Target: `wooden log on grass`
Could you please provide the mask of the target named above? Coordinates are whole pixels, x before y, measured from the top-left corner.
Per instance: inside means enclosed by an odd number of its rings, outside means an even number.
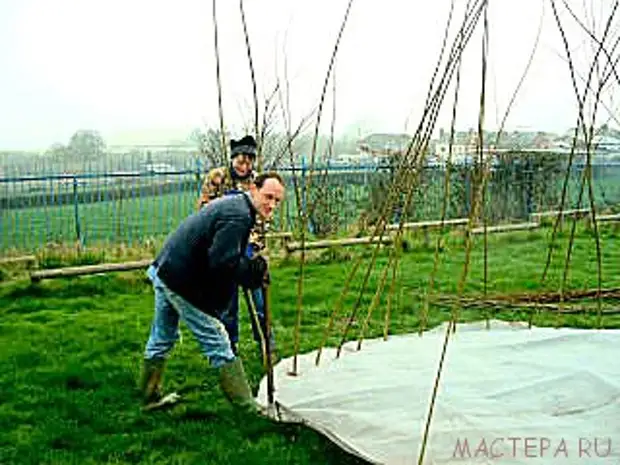
[[[599,222],[620,222],[620,213],[616,213],[618,214],[612,214],[596,216],[596,221]]]
[[[455,219],[447,219],[442,222],[441,220],[424,221],[418,222],[412,222],[404,223],[402,226],[403,229],[422,229],[437,228],[442,226],[442,224],[445,226],[451,226],[466,225],[470,219],[466,218],[457,218]],[[398,230],[401,226],[398,224],[389,224],[386,229],[391,230]]]
[[[405,230],[422,230],[424,234],[424,242],[427,247],[430,245],[429,229],[433,229],[442,227],[459,226],[463,226],[468,224],[469,220],[468,218],[458,218],[454,219],[435,220],[416,222],[408,222],[402,224],[402,229]],[[385,228],[389,231],[397,231],[401,226],[400,224],[390,224]]]
[[[8,257],[0,258],[0,266],[11,265],[25,265],[28,267],[32,267],[36,262],[36,257],[33,255],[26,255],[24,256]]]
[[[525,223],[507,224],[499,225],[487,226],[486,230],[489,234],[493,233],[497,233],[528,230],[538,229],[540,226],[540,224],[535,222],[529,222]],[[472,228],[471,233],[474,234],[484,234],[485,228],[483,227]]]
[[[563,217],[585,217],[590,215],[590,209],[584,208],[582,209],[571,209],[560,211],[558,210],[533,213],[530,215],[531,221],[539,222],[544,219],[554,218],[560,215]]]
[[[293,235],[292,232],[288,232],[284,231],[286,232],[278,232],[266,233],[265,236],[268,239],[292,239]]]
[[[305,242],[304,247],[305,250],[330,248],[336,246],[346,246],[365,245],[381,243],[382,244],[389,244],[393,243],[393,237],[383,237],[380,242],[378,237],[370,238],[372,237],[361,237],[359,238],[350,238],[327,240],[311,241]],[[295,242],[289,242],[286,246],[287,253],[291,253],[302,249],[301,241],[297,241]]]
[[[596,217],[597,224],[598,223],[612,223],[613,225],[613,230],[616,232],[620,231],[620,213],[603,215]]]
[[[265,234],[265,239],[268,240],[275,240],[279,239],[282,247],[286,247],[286,246],[293,238],[293,234],[294,233],[285,231],[283,232],[274,232]]]
[[[152,263],[153,259],[143,259],[145,260],[119,263],[106,263],[94,265],[79,266],[35,271],[30,274],[31,282],[37,282],[46,279],[64,278],[77,276],[111,272],[135,270],[148,267]]]

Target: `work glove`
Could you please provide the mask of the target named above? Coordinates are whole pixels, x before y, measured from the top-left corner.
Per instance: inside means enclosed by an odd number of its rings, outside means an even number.
[[[248,288],[253,289],[257,288],[262,286],[265,280],[268,275],[268,266],[267,262],[264,257],[260,255],[256,255],[249,260],[248,283]]]

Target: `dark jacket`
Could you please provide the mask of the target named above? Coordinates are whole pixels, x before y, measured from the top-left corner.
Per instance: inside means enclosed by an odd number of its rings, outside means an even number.
[[[245,285],[251,277],[250,263],[245,253],[250,232],[255,224],[257,212],[247,193],[215,199],[202,209],[185,219],[179,227],[167,239],[162,249],[154,262],[158,276],[166,286],[206,313],[217,316],[226,306],[236,285]]]

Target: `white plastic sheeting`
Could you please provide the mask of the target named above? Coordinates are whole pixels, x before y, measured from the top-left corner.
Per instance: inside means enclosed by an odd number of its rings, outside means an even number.
[[[488,331],[484,322],[458,325],[448,344],[423,464],[599,464],[620,465],[620,330],[599,330],[529,327],[525,325],[492,320]],[[447,326],[443,325],[427,332],[421,337],[416,334],[364,341],[361,352],[356,350],[356,341],[346,344],[338,359],[334,348],[324,349],[319,366],[315,365],[316,351],[298,356],[298,376],[289,376],[293,358],[283,359],[274,367],[275,397],[281,421],[302,422],[325,435],[347,451],[376,464],[417,464],[431,397]],[[267,406],[267,377],[261,381],[257,401]]]

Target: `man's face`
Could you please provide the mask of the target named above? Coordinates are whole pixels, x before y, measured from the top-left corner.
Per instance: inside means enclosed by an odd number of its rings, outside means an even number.
[[[241,177],[243,177],[250,173],[253,167],[253,159],[249,155],[245,154],[239,154],[233,158],[232,163],[233,168],[237,173]]]
[[[285,192],[284,186],[276,179],[272,178],[267,178],[260,189],[253,185],[251,191],[255,206],[261,216],[266,219],[271,219],[276,209],[283,200]]]

